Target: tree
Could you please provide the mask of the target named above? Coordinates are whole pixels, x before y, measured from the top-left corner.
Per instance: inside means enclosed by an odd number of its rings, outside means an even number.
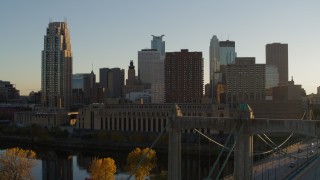
[[[91,163],[89,169],[89,171],[93,180],[112,180],[114,179],[114,175],[116,171],[116,167],[115,162],[112,158],[107,158],[99,159],[95,158]]]
[[[157,161],[156,154],[156,153],[152,148],[148,154],[134,173],[135,178],[138,180],[142,180],[147,176],[149,175],[151,170],[156,167],[156,159]],[[140,148],[136,148],[136,149],[129,153],[127,159],[127,167],[130,172],[132,172],[136,166],[142,158],[149,150],[149,148],[146,148],[141,150]]]
[[[25,150],[18,148],[10,148],[12,149],[7,149],[4,153],[0,155],[0,172],[1,180],[12,180],[29,179],[33,179],[32,174],[31,175],[32,168],[35,164],[36,153],[34,151],[30,150]]]

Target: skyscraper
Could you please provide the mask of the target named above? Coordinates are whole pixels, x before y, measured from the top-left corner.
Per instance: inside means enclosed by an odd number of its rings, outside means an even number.
[[[226,65],[230,64],[235,63],[236,54],[235,49],[235,43],[236,42],[227,40],[228,41],[221,41],[219,42],[220,50],[220,64],[222,65]]]
[[[42,101],[42,105],[46,107],[55,107],[69,109],[71,102],[72,85],[71,81],[72,77],[72,58],[71,45],[69,31],[68,27],[66,22],[50,22],[44,37],[44,49],[42,52],[42,70],[41,77]]]
[[[162,56],[160,52],[155,49],[144,49],[140,51],[139,50],[138,55],[139,78],[143,83],[148,83],[150,88],[151,86],[152,96],[152,103],[163,103],[164,101],[164,58],[162,58]]]
[[[202,52],[189,52],[188,49],[182,49],[181,52],[170,52],[166,53],[165,62],[165,99],[167,103],[191,103],[192,100],[201,98],[203,95],[203,63]]]
[[[161,56],[160,52],[155,49],[143,49],[140,51],[138,51],[138,72],[139,78],[143,83],[147,83],[151,85],[153,81],[154,77],[153,76],[159,73],[158,71],[158,73],[154,71],[155,66],[155,62],[160,61],[161,61]]]
[[[209,51],[210,67],[210,80],[211,88],[210,86],[211,92],[209,96],[212,98],[212,102],[214,103],[216,98],[215,95],[216,84],[220,81],[221,81],[220,64],[220,50],[219,41],[217,37],[217,36],[214,35],[211,40],[210,43]]]
[[[272,44],[267,44],[266,47],[266,64],[269,65],[274,65],[278,67],[279,75],[279,83],[286,83],[288,80],[288,44],[274,43]]]
[[[163,56],[164,58],[165,54],[165,41],[162,40],[162,39],[164,35],[158,36],[152,35],[153,39],[151,41],[151,49],[155,49],[160,52],[161,56]]]
[[[227,103],[234,105],[238,103],[243,103],[247,101],[260,100],[265,100],[265,79],[266,81],[265,74],[265,64],[255,64],[255,57],[237,57],[234,64],[230,64],[226,66],[226,76],[227,98]]]
[[[125,77],[125,73],[124,69],[116,68],[110,68],[112,69],[106,68],[100,68],[100,84],[105,90],[107,97],[113,98],[117,98],[122,97],[123,93],[122,92],[124,84]]]

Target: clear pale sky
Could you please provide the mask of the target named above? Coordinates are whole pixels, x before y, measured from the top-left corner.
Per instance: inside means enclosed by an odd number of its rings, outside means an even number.
[[[316,93],[316,87],[320,85],[319,79],[320,57],[320,0],[222,0],[203,0],[199,1],[189,0],[109,0],[14,0],[0,0],[0,80],[11,81],[20,91],[22,95],[28,94],[32,90],[40,90],[41,84],[41,52],[43,48],[43,40],[49,21],[62,21],[67,20],[70,31],[73,55],[73,73],[87,73],[91,71],[93,63],[93,69],[98,77],[100,67],[119,67],[127,70],[130,60],[134,60],[137,69],[137,51],[146,48],[150,48],[151,35],[158,35],[165,34],[166,52],[179,51],[186,48],[190,51],[202,51],[204,59],[204,79],[207,84],[209,77],[209,44],[212,36],[217,35],[220,40],[232,40],[236,42],[236,49],[238,57],[256,57],[256,63],[265,63],[265,44],[276,42],[287,43],[289,48],[289,77],[293,76],[295,83],[300,84],[309,93]]]

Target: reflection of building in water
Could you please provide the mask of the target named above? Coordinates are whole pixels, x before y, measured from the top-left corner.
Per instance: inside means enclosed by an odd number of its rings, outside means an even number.
[[[79,154],[78,156],[77,154],[77,164],[80,169],[83,169],[88,170],[91,162],[93,158],[93,156],[87,156]]]
[[[72,156],[65,154],[56,154],[53,152],[49,152],[47,157],[42,159],[42,179],[45,180],[72,180],[73,178]]]
[[[213,155],[212,154],[208,156],[208,154],[202,155],[191,155],[187,153],[187,154],[183,155],[182,158],[181,163],[182,179],[203,179],[207,177],[211,169],[214,164],[217,157]],[[221,178],[231,174],[233,171],[233,160],[229,159],[222,173]],[[222,158],[217,165],[218,166],[214,169],[213,174],[210,178],[214,178],[219,172],[224,162],[224,158]]]

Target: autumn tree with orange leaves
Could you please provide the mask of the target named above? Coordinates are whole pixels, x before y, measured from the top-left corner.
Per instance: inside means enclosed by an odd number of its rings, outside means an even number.
[[[107,158],[99,159],[95,158],[91,163],[89,169],[90,174],[93,180],[112,180],[114,179],[114,175],[116,171],[116,167],[115,162],[112,158]]]
[[[0,154],[0,179],[7,180],[33,179],[31,173],[32,169],[35,164],[36,153],[34,151],[30,150],[25,150],[18,148],[10,148],[12,149],[7,149],[4,153]]]
[[[134,173],[135,179],[140,180],[144,180],[146,176],[150,175],[151,170],[156,167],[156,159],[157,161],[156,153],[152,148],[145,158],[141,163]],[[132,172],[133,171],[135,167],[143,157],[149,150],[149,148],[142,149],[138,148],[136,148],[136,149],[129,153],[128,157],[127,158],[127,167],[130,172]]]

